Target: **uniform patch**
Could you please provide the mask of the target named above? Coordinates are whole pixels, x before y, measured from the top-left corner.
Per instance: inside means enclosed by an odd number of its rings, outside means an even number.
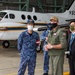
[[[53,35],[57,35],[55,32]]]

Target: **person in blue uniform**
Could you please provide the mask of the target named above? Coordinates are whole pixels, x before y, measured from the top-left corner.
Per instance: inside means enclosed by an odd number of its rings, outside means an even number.
[[[48,54],[48,50],[47,52],[44,48],[44,46],[48,43],[46,42],[48,38],[47,39],[49,31],[51,30],[50,23],[48,23],[47,26],[47,30],[43,31],[41,35],[40,36],[41,41],[42,40],[44,44],[43,43],[43,48],[44,58],[44,62],[43,66],[44,74],[42,75],[48,75],[49,67],[49,60],[50,56]]]
[[[39,39],[39,34],[37,32],[33,31],[34,23],[35,22],[31,19],[29,19],[27,23],[27,30],[23,32],[22,32],[18,38],[18,49],[20,53],[20,66],[18,71],[18,75],[24,75],[24,74],[26,70],[27,65],[28,67],[28,75],[34,75],[35,71],[36,63],[36,55],[37,57],[36,53],[36,49],[38,45],[40,40]]]

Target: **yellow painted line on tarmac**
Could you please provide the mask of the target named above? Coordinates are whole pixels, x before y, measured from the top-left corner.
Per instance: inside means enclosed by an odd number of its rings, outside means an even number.
[[[70,73],[68,72],[64,72],[63,75],[70,75]]]
[[[18,73],[11,73],[9,74],[4,74],[7,75],[16,75]]]

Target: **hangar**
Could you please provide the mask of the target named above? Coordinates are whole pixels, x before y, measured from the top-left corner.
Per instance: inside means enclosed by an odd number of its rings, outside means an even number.
[[[54,13],[59,12],[63,12],[70,7],[71,3],[75,0],[0,0],[0,10],[1,10],[5,9],[3,10],[8,9],[16,10],[27,11],[31,11],[33,6],[34,8],[35,6],[36,12],[54,12],[56,12]]]
[[[55,12],[53,13],[59,12],[57,13],[62,12],[63,12],[70,7],[71,3],[75,0],[0,0],[0,10],[11,9],[12,10],[27,11],[32,11],[32,7],[35,7],[37,13],[38,12],[44,12],[42,13],[47,12]],[[0,75],[17,75],[18,68],[19,64],[19,56],[18,52],[16,48],[12,48],[10,47],[9,49],[5,49],[1,47],[0,48],[0,61],[1,59],[0,64],[1,64],[0,69]],[[39,75],[42,75],[43,73],[42,68],[43,68],[42,64],[43,64],[42,60],[43,61],[42,57],[43,59],[43,55],[40,51],[40,54],[38,54],[38,58],[36,66],[37,65],[39,66],[37,67],[36,68],[36,75],[38,75],[38,73],[41,73]],[[69,75],[69,71],[68,73],[69,70],[67,61],[66,60],[64,67],[64,75]]]

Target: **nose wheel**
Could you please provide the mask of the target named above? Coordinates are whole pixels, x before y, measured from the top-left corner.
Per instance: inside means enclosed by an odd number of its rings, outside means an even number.
[[[4,48],[8,48],[10,45],[9,41],[4,41],[3,40],[2,45]]]

